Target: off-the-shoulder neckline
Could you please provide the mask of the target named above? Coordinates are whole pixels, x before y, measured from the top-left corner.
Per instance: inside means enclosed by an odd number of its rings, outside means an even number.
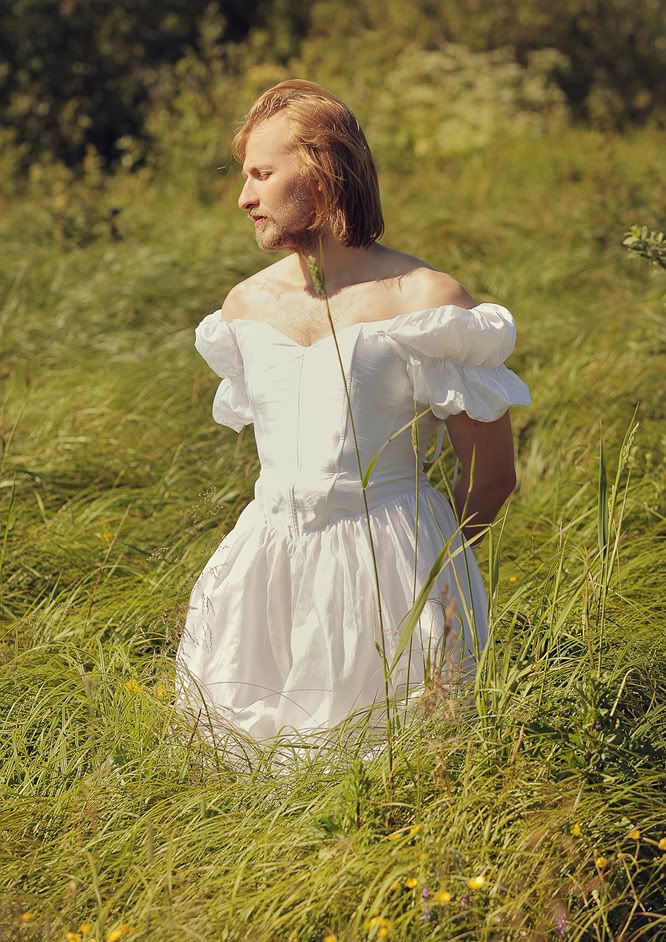
[[[427,308],[406,312],[384,319],[359,321],[336,330],[335,337],[354,329],[380,325],[392,325],[410,318],[414,318],[447,308],[453,308],[464,311],[472,311],[489,304],[495,307],[501,307],[493,302],[482,302],[470,308],[466,308],[453,304],[439,305]],[[308,350],[334,338],[334,333],[328,334],[306,345],[299,342],[292,337],[265,321],[257,319],[234,318],[230,321],[220,321],[230,327],[234,324],[257,324],[269,329],[281,337],[287,342],[303,350]],[[218,314],[221,308],[213,313]]]

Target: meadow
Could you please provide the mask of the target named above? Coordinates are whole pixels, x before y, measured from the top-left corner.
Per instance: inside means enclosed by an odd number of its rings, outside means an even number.
[[[238,434],[215,425],[209,412],[217,380],[193,349],[194,327],[238,281],[274,260],[258,251],[245,216],[235,206],[241,181],[234,170],[212,179],[204,193],[176,179],[148,185],[140,173],[94,178],[86,188],[3,202],[0,331],[3,353],[0,588],[0,734],[1,766],[0,940],[168,942],[353,942],[378,939],[504,942],[560,939],[629,941],[666,939],[664,540],[666,533],[666,335],[664,273],[629,255],[621,240],[631,224],[663,224],[655,209],[666,204],[661,135],[649,126],[619,134],[575,128],[496,139],[463,152],[379,170],[389,245],[413,253],[460,280],[477,301],[496,300],[515,314],[518,341],[508,365],[531,386],[532,406],[512,410],[518,485],[477,554],[488,589],[495,645],[472,694],[451,697],[433,684],[424,697],[418,721],[396,736],[390,775],[385,753],[364,762],[344,741],[280,774],[259,751],[241,772],[191,729],[173,708],[174,657],[192,583],[251,496],[259,465],[251,426]],[[454,466],[450,444],[428,474],[442,489]]]

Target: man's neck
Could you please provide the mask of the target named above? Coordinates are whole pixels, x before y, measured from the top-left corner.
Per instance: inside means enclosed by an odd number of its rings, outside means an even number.
[[[298,251],[293,253],[293,258],[302,279],[302,287],[307,290],[312,290],[312,281],[307,262],[308,253],[315,257],[324,276],[326,292],[330,297],[347,286],[369,280],[373,277],[377,260],[386,250],[378,243],[374,243],[366,248],[344,246],[328,231],[322,237],[322,250],[320,258],[319,242],[311,253]]]

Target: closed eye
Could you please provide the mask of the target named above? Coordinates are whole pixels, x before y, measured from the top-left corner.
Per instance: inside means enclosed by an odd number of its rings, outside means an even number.
[[[250,171],[249,175],[261,180],[266,179],[271,173],[271,171],[260,171],[253,167]],[[245,171],[241,171],[241,177],[247,177],[248,175]]]

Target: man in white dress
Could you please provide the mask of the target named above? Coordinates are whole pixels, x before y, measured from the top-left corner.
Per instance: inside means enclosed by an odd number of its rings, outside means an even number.
[[[218,311],[206,316],[196,330],[196,348],[222,380],[212,406],[215,420],[237,431],[253,421],[263,468],[252,500],[208,561],[194,587],[177,659],[183,675],[190,673],[232,724],[263,740],[281,729],[324,730],[389,693],[389,675],[401,660],[412,626],[401,627],[414,603],[413,593],[424,586],[415,617],[426,626],[414,654],[447,640],[450,624],[440,601],[451,588],[462,628],[448,639],[465,641],[465,665],[473,664],[488,635],[485,591],[476,561],[460,542],[452,508],[419,467],[417,486],[408,430],[417,403],[425,404],[423,430],[446,429],[462,468],[452,491],[466,543],[477,542],[516,485],[509,405],[530,403],[527,386],[502,364],[513,348],[516,330],[509,310],[492,302],[477,303],[456,279],[421,260],[379,243],[384,227],[375,165],[359,123],[343,101],[313,83],[292,79],[269,90],[255,102],[235,136],[232,149],[245,178],[237,205],[253,222],[257,244],[267,252],[286,252],[286,256],[232,288]],[[455,536],[458,546],[433,586],[429,571]],[[411,640],[408,663],[395,671],[395,690],[407,693],[411,667]],[[313,256],[324,273],[327,304],[312,279]],[[376,556],[369,537],[370,520],[381,545]],[[337,367],[348,361],[344,387]],[[416,464],[424,460],[421,442]]]

